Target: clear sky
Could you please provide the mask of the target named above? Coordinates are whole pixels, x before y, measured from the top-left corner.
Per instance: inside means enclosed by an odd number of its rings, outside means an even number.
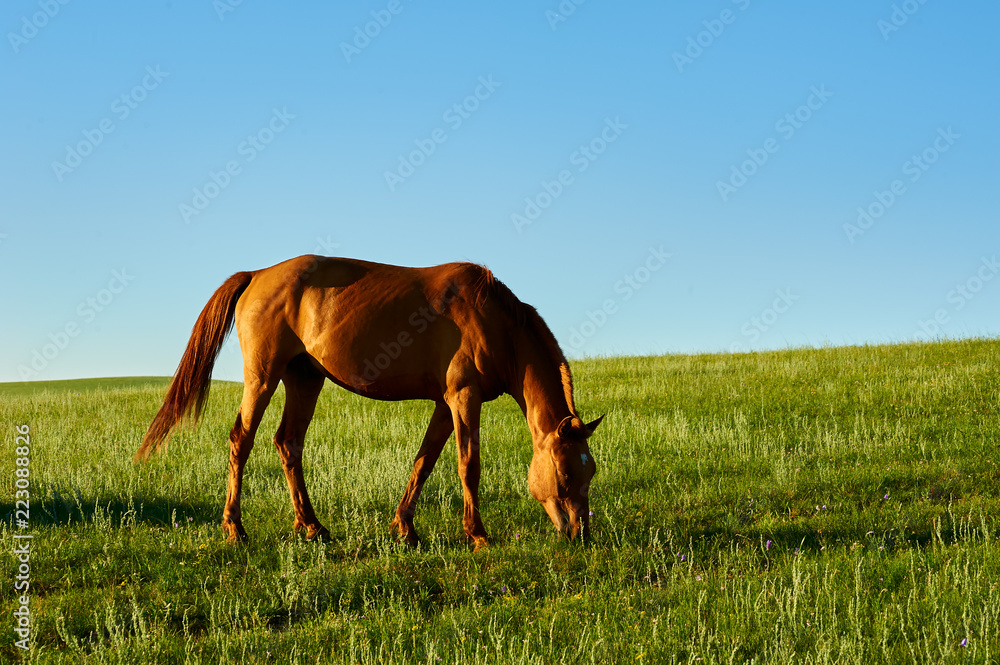
[[[935,0],[812,2],[733,0],[691,3],[564,1],[448,3],[372,0],[361,3],[196,1],[192,2],[85,3],[79,0],[11,0],[2,6],[0,212],[0,381],[173,373],[199,310],[228,275],[312,252],[417,266],[465,259],[488,265],[522,300],[537,306],[570,357],[759,349],[904,341],[926,332],[953,337],[1000,334],[1000,243],[999,4]],[[216,378],[242,378],[238,347],[232,339],[217,366]]]

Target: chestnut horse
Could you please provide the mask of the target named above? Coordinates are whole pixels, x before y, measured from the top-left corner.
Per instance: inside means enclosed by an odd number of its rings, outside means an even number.
[[[534,308],[523,303],[485,267],[464,262],[425,268],[400,267],[348,259],[305,255],[259,271],[235,273],[215,292],[201,312],[162,405],[148,429],[135,457],[138,462],[160,447],[180,420],[192,412],[196,421],[208,394],[213,364],[234,321],[244,361],[244,393],[230,436],[229,481],[222,525],[230,541],[245,540],[240,503],[243,472],[261,418],[280,381],[284,383],[286,396],[282,418],[274,439],[287,481],[295,514],[294,529],[311,538],[330,535],[315,516],[304,481],[302,459],[304,438],[325,379],[359,395],[382,400],[429,399],[436,404],[391,528],[411,546],[419,542],[412,519],[419,494],[452,431],[456,434],[459,474],[463,489],[463,529],[478,549],[489,541],[478,510],[480,422],[481,404],[509,393],[524,412],[532,437],[533,456],[528,473],[529,488],[560,532],[586,540],[589,534],[589,486],[596,469],[586,441],[603,417],[585,425],[575,409],[570,368],[552,333]]]

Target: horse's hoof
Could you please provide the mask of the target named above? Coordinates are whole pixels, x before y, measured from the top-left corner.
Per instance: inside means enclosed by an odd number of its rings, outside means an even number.
[[[222,528],[226,536],[227,543],[231,545],[242,544],[247,543],[248,539],[246,532],[241,528],[231,523],[223,523]]]
[[[473,552],[478,552],[490,548],[490,542],[488,538],[483,536],[477,536],[472,538],[473,544]]]
[[[409,530],[411,531],[397,533],[396,538],[396,542],[400,543],[404,543],[411,548],[418,548],[420,541],[415,530]]]
[[[311,542],[317,542],[330,541],[331,539],[329,531],[324,527],[320,525],[316,526],[311,526],[306,529],[306,541]]]
[[[416,548],[419,544],[419,540],[415,528],[411,525],[404,522],[397,516],[390,525],[390,533],[395,534],[397,542],[402,542],[412,548]]]

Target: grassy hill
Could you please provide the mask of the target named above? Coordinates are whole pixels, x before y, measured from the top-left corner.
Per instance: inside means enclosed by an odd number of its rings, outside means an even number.
[[[166,453],[141,467],[131,457],[161,400],[167,379],[141,378],[31,388],[0,386],[5,478],[14,467],[14,425],[30,426],[31,513],[27,532],[17,529],[11,483],[0,494],[0,538],[31,532],[31,606],[36,641],[25,662],[640,662],[759,663],[995,662],[1000,651],[1000,549],[996,540],[1000,507],[1000,373],[1000,340],[969,341],[746,354],[593,359],[574,363],[578,405],[586,418],[608,413],[590,445],[599,468],[591,496],[596,541],[588,548],[560,541],[525,485],[532,444],[522,416],[510,398],[502,398],[484,408],[481,509],[495,546],[474,555],[463,539],[454,447],[450,443],[424,489],[415,519],[424,544],[414,552],[392,542],[387,530],[431,410],[425,403],[380,403],[326,386],[306,441],[305,475],[317,514],[332,533],[331,543],[306,543],[292,535],[289,494],[272,441],[283,395],[272,402],[246,469],[243,508],[250,544],[229,547],[218,529],[225,497],[227,438],[241,394],[240,384],[216,383],[198,428],[178,431]],[[12,584],[0,586],[0,657],[16,658]]]
[[[0,398],[9,397],[16,397],[46,392],[56,393],[63,392],[83,393],[99,390],[121,390],[133,388],[149,388],[165,390],[170,381],[170,377],[104,377],[98,378],[45,381],[17,382],[0,382]]]

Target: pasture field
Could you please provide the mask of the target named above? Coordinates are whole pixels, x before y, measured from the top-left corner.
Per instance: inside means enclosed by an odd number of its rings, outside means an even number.
[[[306,440],[305,473],[317,514],[333,535],[328,543],[308,543],[291,534],[292,508],[272,439],[283,399],[279,391],[266,416],[244,478],[243,520],[251,539],[246,546],[227,546],[220,529],[227,469],[227,438],[241,394],[239,384],[216,383],[198,428],[179,430],[164,453],[143,467],[131,459],[163,396],[164,379],[0,390],[3,574],[0,596],[0,660],[52,663],[1000,663],[1000,373],[1000,340],[970,340],[745,354],[590,359],[573,363],[577,403],[585,419],[608,413],[590,444],[599,469],[593,488],[594,542],[588,547],[562,541],[527,490],[526,473],[532,450],[528,428],[508,396],[484,407],[481,509],[494,546],[474,554],[463,538],[454,445],[449,443],[421,498],[415,520],[424,544],[416,551],[394,543],[387,531],[432,407],[429,403],[383,403],[359,398],[327,384]],[[16,649],[13,534],[30,533],[31,650]],[[14,523],[15,426],[30,426],[31,522],[25,532]]]

